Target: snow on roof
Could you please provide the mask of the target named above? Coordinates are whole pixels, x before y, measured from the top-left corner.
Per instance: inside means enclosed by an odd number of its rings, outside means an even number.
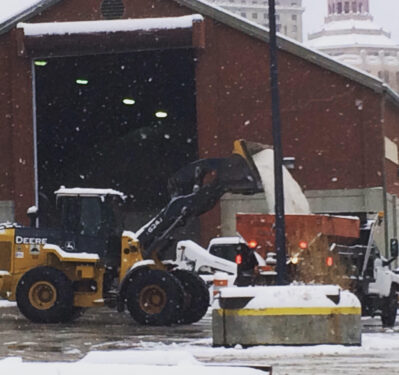
[[[399,48],[398,44],[390,38],[390,33],[386,31],[374,22],[372,18],[366,19],[351,18],[349,19],[342,19],[326,22],[320,31],[309,35],[308,45],[313,48],[322,48],[320,49],[338,47],[359,46],[381,48]]]
[[[321,37],[309,40],[307,44],[312,48],[320,49],[331,48],[351,47],[352,46],[382,48],[395,48],[399,50],[399,45],[394,41],[383,34],[376,35],[374,34],[362,34],[354,32],[354,33],[343,34],[325,35],[321,36]]]
[[[0,25],[8,20],[17,16],[33,6],[37,5],[43,1],[41,0],[16,0],[12,1],[8,0],[4,0],[0,2]]]
[[[18,23],[16,27],[24,29],[24,34],[29,36],[50,35],[58,35],[84,33],[107,32],[130,31],[143,30],[147,31],[151,30],[185,28],[190,28],[194,22],[203,20],[202,16],[198,14],[178,17],[145,18],[139,19],[106,20],[90,21],[62,22],[34,23]]]
[[[89,188],[82,188],[78,187],[74,188],[70,188],[60,187],[61,188],[54,192],[57,196],[100,196],[113,195],[120,196],[124,200],[125,196],[122,192],[112,189]]]
[[[278,39],[277,43],[279,48],[320,66],[324,68],[337,73],[374,90],[379,93],[386,92],[395,102],[399,104],[399,96],[390,88],[381,81],[372,76],[354,68],[348,65],[343,64],[331,57],[291,39],[278,34]],[[269,42],[269,29],[254,23],[216,5],[204,0],[173,0],[177,3],[192,10],[238,30],[259,40]],[[25,2],[25,12],[12,19],[4,17],[7,21],[0,25],[0,34],[4,33],[11,29],[19,20],[28,19],[38,13],[37,7],[30,7],[29,9],[27,4],[38,4],[41,10],[45,9],[59,2],[61,0],[19,0]],[[10,4],[11,9],[14,9]]]

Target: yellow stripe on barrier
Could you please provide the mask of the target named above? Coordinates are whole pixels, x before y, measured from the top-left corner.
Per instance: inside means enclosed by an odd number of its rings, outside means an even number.
[[[297,315],[331,315],[335,314],[348,315],[361,315],[361,307],[282,307],[280,308],[249,309],[216,309],[217,313],[221,316],[225,315],[230,316],[268,316]]]

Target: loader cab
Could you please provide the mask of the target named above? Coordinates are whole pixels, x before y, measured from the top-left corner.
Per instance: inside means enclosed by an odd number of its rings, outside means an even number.
[[[60,227],[65,235],[65,239],[63,249],[70,252],[79,252],[96,253],[108,264],[118,266],[120,259],[120,250],[121,238],[123,230],[123,217],[122,208],[124,200],[124,195],[116,190],[106,189],[70,188],[62,187],[55,192],[56,196],[56,203],[58,214],[60,221]]]

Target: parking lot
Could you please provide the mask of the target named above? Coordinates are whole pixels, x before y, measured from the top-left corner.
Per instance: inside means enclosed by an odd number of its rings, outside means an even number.
[[[237,363],[272,365],[274,374],[334,374],[338,373],[355,374],[373,373],[378,374],[389,374],[399,370],[399,358],[397,354],[399,347],[399,325],[390,330],[382,328],[379,318],[363,318],[363,347],[322,346],[304,347],[291,347],[217,348],[212,347],[211,315],[209,313],[199,322],[193,325],[165,327],[145,327],[137,325],[127,313],[118,313],[106,308],[88,310],[85,314],[73,323],[52,325],[34,324],[24,318],[15,307],[0,308],[0,358],[13,357],[20,357],[27,361],[76,361],[92,351],[106,351],[136,349],[141,350],[182,350],[191,352],[198,360],[206,362]]]

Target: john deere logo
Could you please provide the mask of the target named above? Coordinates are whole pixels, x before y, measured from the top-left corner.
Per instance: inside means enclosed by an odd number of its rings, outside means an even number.
[[[35,245],[45,245],[47,242],[47,238],[34,238],[28,237],[16,236],[15,238],[15,242],[16,244]]]
[[[75,245],[74,241],[66,241],[65,244],[65,249],[68,251],[73,251],[75,249]]]

